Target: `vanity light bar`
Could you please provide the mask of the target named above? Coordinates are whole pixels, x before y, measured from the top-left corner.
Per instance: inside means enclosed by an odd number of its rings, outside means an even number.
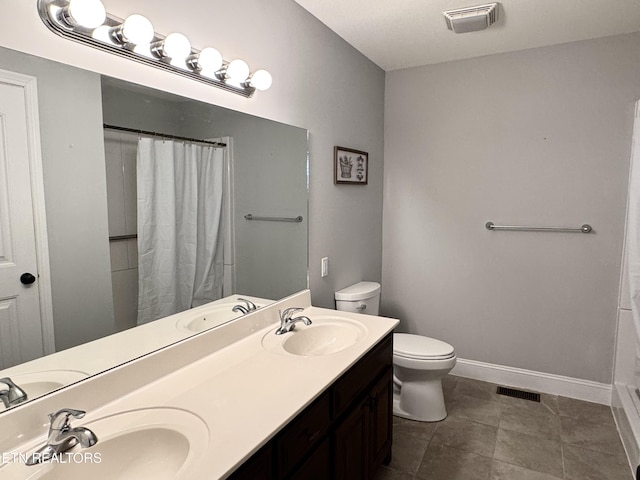
[[[124,20],[106,12],[100,0],[38,0],[38,11],[42,20],[49,29],[62,37],[148,65],[208,84],[250,98],[256,90],[266,90],[271,86],[272,78],[266,70],[258,70],[251,73],[247,64],[239,59],[225,61],[217,50],[210,47],[199,50],[192,47],[189,41],[183,34],[176,32],[164,36],[155,32],[150,21],[141,15],[132,15]]]

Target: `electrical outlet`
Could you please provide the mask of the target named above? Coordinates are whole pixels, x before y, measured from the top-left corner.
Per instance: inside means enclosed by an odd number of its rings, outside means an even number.
[[[321,260],[321,277],[323,278],[329,275],[329,258],[324,256]]]

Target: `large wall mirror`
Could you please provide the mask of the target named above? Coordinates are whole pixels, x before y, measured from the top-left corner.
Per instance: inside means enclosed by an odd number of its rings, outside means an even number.
[[[20,275],[0,280],[0,289],[10,282],[19,294],[0,291],[0,378],[9,377],[33,399],[242,315],[249,304],[238,299],[243,297],[259,307],[308,287],[308,131],[137,85],[0,47],[0,70],[36,78],[40,144],[50,274],[53,339],[13,298],[40,287],[36,270],[34,283],[18,283]],[[35,241],[18,238],[10,220],[25,222],[12,200],[0,200],[0,260],[11,263],[6,246]],[[16,143],[9,125],[16,114],[7,99],[17,97],[8,87],[0,96],[2,141],[5,152]],[[13,155],[5,153],[2,166],[8,173],[5,184],[9,193],[20,189],[9,166]],[[174,283],[174,296],[160,293],[156,278],[163,284]],[[174,177],[159,181],[159,171],[169,169]],[[167,314],[190,309],[178,322]],[[185,268],[196,284],[187,286],[182,276]],[[0,381],[0,396],[7,386]]]

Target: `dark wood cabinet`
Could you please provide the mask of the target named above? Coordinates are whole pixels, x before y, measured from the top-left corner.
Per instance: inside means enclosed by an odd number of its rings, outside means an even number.
[[[350,408],[348,414],[336,427],[334,431],[335,447],[335,473],[333,478],[343,480],[355,480],[371,478],[377,467],[384,463],[388,464],[391,459],[392,419],[392,397],[393,393],[392,370],[389,366],[356,407]]]
[[[393,408],[393,369],[389,367],[372,389],[370,395],[371,400],[370,404],[371,426],[370,436],[371,442],[371,461],[374,466],[378,466],[382,464],[388,465],[391,459],[392,426],[393,422],[392,414]]]
[[[333,434],[335,451],[334,472],[333,478],[337,480],[364,480],[368,478],[370,451],[369,443],[370,419],[368,408],[369,399],[366,399],[349,411],[348,415],[336,426]]]
[[[325,438],[307,459],[289,478],[292,480],[328,480],[332,478],[331,463],[331,455],[330,442],[328,438]]]
[[[392,335],[389,334],[375,346],[360,360],[331,385],[310,405],[286,426],[266,445],[229,477],[234,480],[329,480],[366,480],[372,478],[377,467],[391,460],[393,383],[392,370]]]
[[[275,440],[279,478],[285,478],[305,459],[314,448],[326,435],[331,423],[330,400],[329,392],[326,392],[292,421]]]

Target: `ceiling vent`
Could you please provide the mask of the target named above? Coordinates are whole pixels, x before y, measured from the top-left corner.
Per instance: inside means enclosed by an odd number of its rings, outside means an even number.
[[[488,4],[451,10],[443,12],[448,28],[456,33],[464,33],[483,30],[497,21],[498,17],[498,3]]]

